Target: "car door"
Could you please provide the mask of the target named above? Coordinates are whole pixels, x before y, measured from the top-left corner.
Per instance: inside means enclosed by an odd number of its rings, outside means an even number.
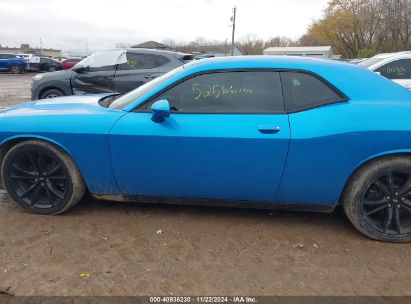
[[[127,52],[127,62],[119,65],[116,71],[114,80],[113,81],[114,90],[117,92],[122,93],[130,91],[155,78],[160,75],[159,71],[157,67],[158,64],[154,55],[131,52]]]
[[[76,71],[74,69],[71,77],[71,85],[74,95],[90,94],[97,93],[105,93],[114,91],[113,84],[114,77],[115,73],[116,65],[107,65],[109,66],[93,67],[86,67],[84,70]]]
[[[358,151],[363,148],[360,144],[366,137],[352,132],[353,128],[364,115],[360,110],[360,115],[353,110],[353,103],[339,91],[325,80],[315,74],[296,71],[281,72],[281,80],[283,87],[285,106],[288,113],[291,131],[291,137],[287,163],[279,190],[277,194],[277,200],[293,205],[308,204],[319,206],[329,205],[334,206],[338,199],[344,185],[351,174],[353,165],[349,162],[353,156],[353,152],[358,146]]]
[[[403,58],[405,59],[400,59],[392,61],[376,69],[375,72],[379,73],[383,76],[394,81],[407,88],[411,90],[411,58]]]
[[[110,142],[113,169],[121,192],[126,195],[145,195],[150,196],[219,199],[272,202],[281,179],[288,150],[290,134],[288,118],[284,111],[280,79],[278,72],[257,71],[228,71],[198,75],[177,84],[120,119],[113,128],[110,135]],[[161,123],[156,123],[151,120],[150,106],[160,99],[168,99],[172,110],[170,117]]]

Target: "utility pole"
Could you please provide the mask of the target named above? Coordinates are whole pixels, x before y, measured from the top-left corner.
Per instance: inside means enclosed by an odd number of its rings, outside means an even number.
[[[40,38],[40,54],[43,55],[43,49],[42,38]]]
[[[231,17],[232,25],[232,41],[231,52],[231,56],[234,56],[234,51],[235,31],[236,15],[236,7],[234,7],[233,10],[233,16]]]

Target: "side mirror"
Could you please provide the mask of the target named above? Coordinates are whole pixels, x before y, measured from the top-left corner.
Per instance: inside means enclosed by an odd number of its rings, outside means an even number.
[[[168,100],[164,99],[154,102],[151,107],[152,115],[151,119],[153,122],[160,123],[170,116],[170,106]]]
[[[73,67],[73,71],[78,72],[76,73],[81,73],[86,71],[88,69],[84,66],[82,65],[77,65]]]

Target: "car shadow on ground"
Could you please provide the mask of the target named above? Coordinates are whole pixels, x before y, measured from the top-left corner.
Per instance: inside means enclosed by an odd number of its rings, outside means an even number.
[[[301,239],[307,239],[311,240],[320,239],[341,238],[348,241],[364,241],[365,237],[360,234],[350,223],[341,207],[337,207],[332,213],[325,213],[278,210],[238,208],[230,207],[217,207],[182,205],[107,201],[94,199],[90,195],[86,195],[79,204],[65,213],[58,216],[74,222],[94,222],[103,221],[108,225],[112,225],[118,222],[124,223],[143,222],[147,221],[147,225],[160,226],[168,225],[174,229],[178,229],[178,225],[182,223],[196,227],[203,231],[216,231],[228,227],[242,231],[247,228],[249,233],[260,229],[276,233],[280,238],[296,240]],[[0,208],[7,212],[11,212],[16,216],[27,214],[15,204],[4,191],[0,198]]]
[[[240,224],[249,223],[259,224],[273,228],[287,229],[287,227],[294,231],[304,232],[311,229],[317,231],[332,233],[339,233],[349,235],[355,239],[365,239],[351,224],[340,206],[337,206],[332,213],[308,212],[265,209],[258,209],[227,207],[184,205],[143,203],[129,202],[119,202],[98,200],[88,195],[78,204],[65,215],[72,216],[86,216],[91,213],[111,214],[113,216],[124,215],[135,216],[148,215],[163,219],[172,218],[191,219],[195,222],[200,220],[212,222],[221,221],[228,223]]]

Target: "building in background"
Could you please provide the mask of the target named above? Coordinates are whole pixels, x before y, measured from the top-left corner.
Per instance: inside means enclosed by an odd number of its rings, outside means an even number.
[[[143,43],[135,45],[132,45],[131,48],[144,48],[149,49],[166,50],[170,50],[171,52],[172,48],[171,47],[161,43],[154,41],[148,41]]]
[[[186,53],[190,53],[194,55],[196,59],[208,58],[213,57],[220,57],[231,56],[231,46],[227,44],[225,45],[188,45],[177,48],[177,50]],[[148,41],[143,43],[131,46],[131,48],[141,48],[152,49],[165,50],[176,51],[172,47],[155,41]],[[239,56],[243,55],[239,48],[235,46],[234,51],[234,56]]]
[[[60,50],[55,49],[39,48],[32,48],[27,44],[20,44],[22,45],[18,48],[14,47],[2,46],[0,44],[0,53],[3,54],[7,53],[18,54],[32,54],[40,56],[53,57],[57,57],[62,56],[62,51]]]
[[[279,55],[298,56],[302,56],[318,58],[331,59],[334,55],[331,46],[314,46],[310,47],[270,47],[264,50],[263,53],[265,55]]]
[[[215,57],[220,57],[231,56],[231,46],[229,45],[224,45],[220,46],[200,46],[196,47],[191,50],[191,53],[194,54],[196,59]],[[243,55],[239,48],[236,45],[234,48],[234,56],[241,56]]]

